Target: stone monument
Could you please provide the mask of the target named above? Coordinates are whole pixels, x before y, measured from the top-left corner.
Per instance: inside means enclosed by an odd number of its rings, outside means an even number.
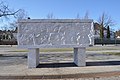
[[[37,66],[39,63],[39,48],[74,48],[74,63],[79,66],[85,66],[86,64],[85,59],[86,55],[85,53],[86,47],[88,47],[90,45],[94,45],[93,26],[93,20],[91,19],[24,19],[19,21],[18,20],[19,25],[18,30],[18,38],[17,36],[18,43],[18,47],[25,48],[27,48],[29,50],[28,57],[28,66],[29,68],[33,68]]]

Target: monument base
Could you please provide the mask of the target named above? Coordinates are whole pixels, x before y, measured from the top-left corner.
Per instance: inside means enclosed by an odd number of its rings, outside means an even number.
[[[86,53],[85,55],[86,48],[84,47],[77,47],[79,48],[74,48],[74,62],[77,66],[81,67],[86,66]]]
[[[28,58],[28,68],[36,68],[39,64],[39,56],[40,58],[39,53],[39,48],[31,48],[29,49]]]
[[[81,67],[86,66],[86,57],[85,50],[86,52],[86,47],[78,47],[74,48],[74,62],[77,66]],[[29,49],[28,58],[28,68],[36,68],[39,64],[40,62],[39,59],[40,61],[39,56],[40,58],[39,53],[39,48],[29,48],[28,51]]]

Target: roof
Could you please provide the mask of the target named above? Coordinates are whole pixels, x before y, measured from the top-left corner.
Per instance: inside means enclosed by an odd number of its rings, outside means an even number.
[[[100,24],[96,23],[94,23],[94,29],[96,30],[100,30]],[[105,28],[104,26],[104,30],[108,30]]]

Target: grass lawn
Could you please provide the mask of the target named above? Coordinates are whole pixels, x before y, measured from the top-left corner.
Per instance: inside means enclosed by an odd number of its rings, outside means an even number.
[[[73,48],[50,48],[52,49],[49,48],[47,49],[40,49],[40,52],[60,52],[69,51],[73,51]],[[108,50],[119,50],[120,48],[118,47],[91,47],[87,48],[87,51],[95,51]],[[26,50],[18,50],[20,49],[16,50],[11,49],[11,50],[7,52],[28,52],[27,48]]]
[[[73,51],[73,49],[71,48],[54,48],[50,49],[40,49],[40,52],[60,52],[69,51]],[[14,50],[12,51],[13,50],[7,52],[28,52],[28,50]]]
[[[91,47],[87,48],[87,51],[95,51],[108,50],[120,50],[120,48],[118,47]]]

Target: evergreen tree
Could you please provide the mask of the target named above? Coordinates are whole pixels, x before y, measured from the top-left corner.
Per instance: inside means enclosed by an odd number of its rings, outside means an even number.
[[[109,40],[110,36],[110,29],[108,25],[107,27],[107,37]]]

